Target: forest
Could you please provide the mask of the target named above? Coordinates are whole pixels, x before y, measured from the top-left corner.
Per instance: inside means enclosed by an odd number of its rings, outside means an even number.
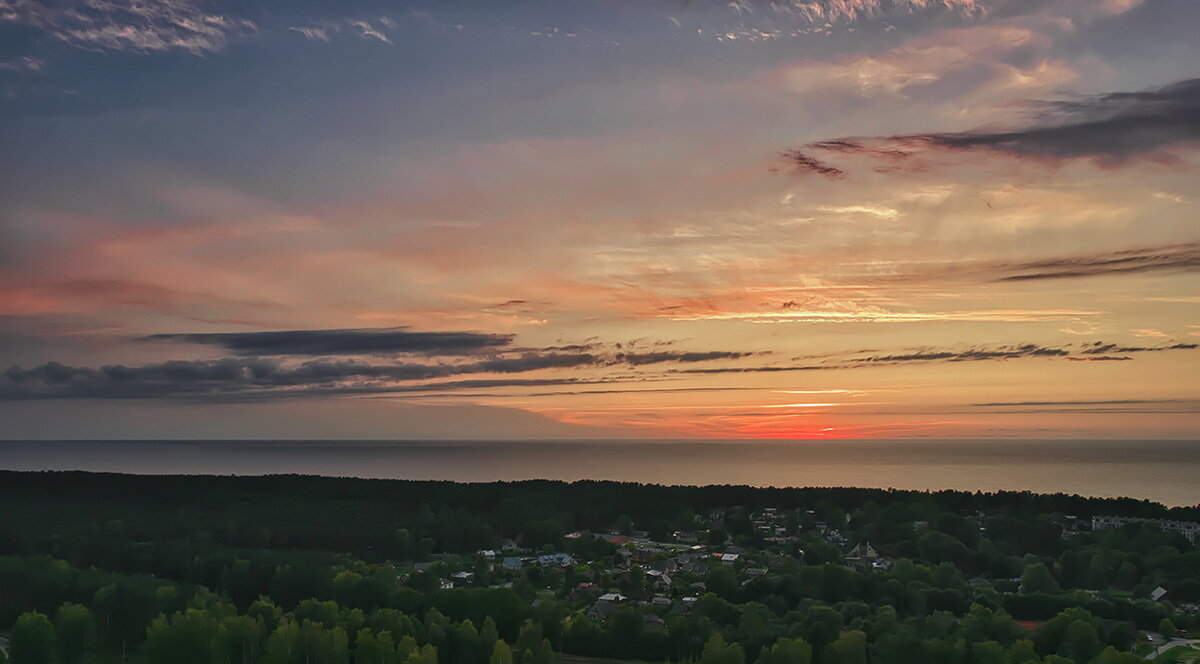
[[[1200,507],[1170,509],[1147,501],[1024,493],[921,492],[846,488],[775,489],[740,486],[675,487],[608,482],[527,481],[478,484],[309,477],[144,476],[73,472],[0,472],[0,658],[19,664],[145,663],[248,664],[511,664],[621,660],[723,664],[921,664],[1103,664],[1147,661],[1159,643],[1200,632],[1200,551],[1184,535],[1138,521],[1113,529],[1092,529],[1092,517],[1118,516],[1200,522]]]

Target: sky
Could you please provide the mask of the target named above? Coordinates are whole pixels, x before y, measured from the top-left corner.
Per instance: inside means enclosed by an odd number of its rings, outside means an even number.
[[[1200,4],[1190,0],[578,0],[487,2],[100,0],[0,0],[0,438],[1195,438],[1200,430],[1200,77]]]

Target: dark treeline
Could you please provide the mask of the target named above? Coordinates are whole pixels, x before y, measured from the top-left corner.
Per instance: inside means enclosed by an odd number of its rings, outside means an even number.
[[[76,472],[0,472],[0,502],[24,506],[0,517],[5,525],[0,551],[24,550],[44,532],[55,537],[115,518],[144,539],[161,540],[202,531],[215,540],[242,547],[317,549],[383,557],[412,556],[413,550],[398,550],[392,530],[406,527],[415,543],[428,536],[438,552],[473,551],[493,544],[497,537],[523,537],[532,547],[553,541],[572,530],[609,528],[624,514],[641,524],[661,524],[688,510],[698,513],[730,506],[796,508],[812,506],[849,513],[868,504],[903,506],[899,519],[921,519],[943,513],[985,512],[1098,514],[1200,520],[1200,507],[1170,509],[1149,501],[1011,492],[975,493],[952,491],[926,492],[849,488],[759,488],[743,486],[680,487],[592,481],[573,482],[543,481],[476,483],[356,479],[285,475],[260,477],[148,476]]]
[[[471,484],[283,476],[253,477],[145,476],[67,472],[0,472],[0,631],[11,628],[11,653],[16,664],[127,662],[215,664],[549,664],[558,654],[710,664],[1120,664],[1145,660],[1131,653],[1145,629],[1169,634],[1200,627],[1200,617],[1184,608],[1200,599],[1200,552],[1182,536],[1139,524],[1104,531],[1072,530],[1094,514],[1197,520],[1197,508],[1171,509],[1145,501],[1020,493],[912,492],[865,489],[760,489],[740,486],[668,487],[606,482],[528,482]],[[889,564],[865,564],[848,553],[853,545],[870,541]],[[530,562],[557,551],[573,557],[561,565]],[[641,535],[630,543],[591,536],[612,531]],[[618,593],[628,600],[606,606],[599,593]],[[695,541],[705,548],[681,564]],[[720,558],[731,550],[741,552],[736,562]]]

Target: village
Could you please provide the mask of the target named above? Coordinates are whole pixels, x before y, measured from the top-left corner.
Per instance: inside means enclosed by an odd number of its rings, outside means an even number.
[[[482,586],[511,589],[522,583],[541,586],[531,604],[551,600],[567,601],[593,621],[604,622],[620,607],[636,607],[648,625],[663,626],[672,614],[688,615],[705,594],[729,596],[773,575],[794,574],[805,566],[830,565],[858,573],[887,572],[897,560],[879,551],[868,539],[855,537],[845,530],[849,516],[834,524],[818,519],[815,510],[781,510],[772,506],[755,510],[736,507],[714,510],[696,518],[697,529],[670,532],[668,537],[652,538],[650,531],[633,529],[632,524],[598,533],[574,531],[563,536],[565,552],[548,545],[535,551],[514,540],[504,540],[499,548],[478,551],[474,560],[467,556],[434,554],[431,561],[414,563],[412,573],[436,576],[440,590]],[[1079,518],[1072,515],[1049,515],[1064,539],[1141,522],[1181,536],[1194,544],[1200,523],[1124,517]],[[976,590],[1015,595],[1023,590],[1021,575],[990,578],[980,575],[965,581]],[[740,542],[751,540],[760,545],[736,544],[724,528],[730,515],[750,520],[754,536],[736,538]],[[1157,602],[1168,599],[1168,590],[1158,586],[1148,590],[1148,599]],[[917,535],[930,529],[929,521],[915,520],[904,525]],[[1200,615],[1200,602],[1182,602],[1176,607],[1189,615]],[[979,512],[974,519],[983,524],[987,516]],[[1099,590],[1081,590],[1094,597],[1100,597]],[[986,535],[986,526],[980,526],[980,535]]]

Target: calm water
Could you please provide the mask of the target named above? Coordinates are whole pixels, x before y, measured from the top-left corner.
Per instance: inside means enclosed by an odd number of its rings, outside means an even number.
[[[877,441],[724,441],[576,441],[554,442],[474,441],[45,441],[0,442],[0,468],[16,470],[84,470],[140,473],[257,474],[292,473],[381,478],[481,481],[541,478],[572,480],[588,478],[673,484],[745,484],[761,486],[855,486],[909,489],[1022,490],[1146,498],[1174,506],[1200,504],[1200,441]]]

